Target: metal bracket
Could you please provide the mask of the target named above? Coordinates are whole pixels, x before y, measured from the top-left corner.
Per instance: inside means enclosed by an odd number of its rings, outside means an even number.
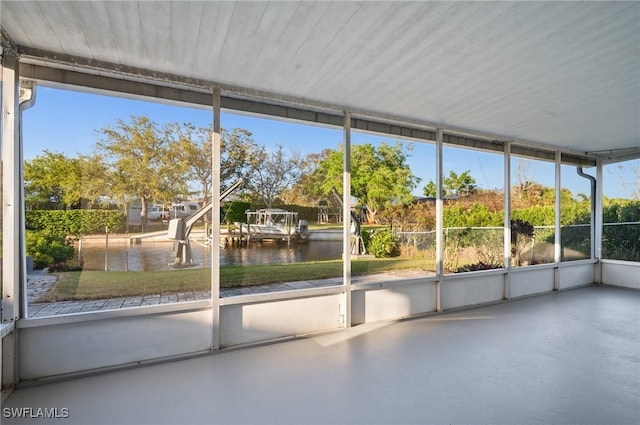
[[[2,52],[1,50],[2,55],[13,56],[18,57],[18,49],[15,43],[4,29],[0,28],[0,41],[2,48]]]

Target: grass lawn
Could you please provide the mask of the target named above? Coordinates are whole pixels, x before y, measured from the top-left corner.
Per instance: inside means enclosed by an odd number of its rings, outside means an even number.
[[[68,300],[83,300],[115,298],[144,295],[210,290],[211,269],[184,269],[180,270],[135,272],[119,271],[92,271],[55,273],[58,280],[48,293],[38,300],[44,302]],[[291,281],[319,279],[342,276],[342,260],[268,265],[234,266],[225,266],[220,269],[221,288],[229,288],[250,286]],[[386,259],[360,259],[352,261],[352,275],[363,275],[395,270],[412,269],[435,270],[434,260],[420,260],[397,257]]]

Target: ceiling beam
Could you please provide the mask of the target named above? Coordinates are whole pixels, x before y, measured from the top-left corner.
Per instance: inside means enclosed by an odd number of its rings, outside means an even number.
[[[85,59],[27,49],[19,47],[17,51],[22,52],[21,77],[50,85],[63,85],[105,92],[118,93],[122,96],[146,97],[161,101],[211,108],[211,92],[216,87],[222,90],[221,105],[223,109],[247,113],[254,113],[279,118],[310,122],[323,125],[342,127],[345,108],[311,102],[304,104],[301,100],[226,86],[220,87],[214,83]],[[367,113],[350,111],[352,115],[352,130],[384,134],[412,140],[435,141],[437,127],[431,124],[417,123],[397,117],[390,117]],[[557,148],[538,144],[487,135],[477,135],[473,132],[443,126],[445,144],[502,152],[505,142],[513,143],[512,152],[548,160]],[[577,152],[564,150],[568,162],[586,166],[595,165],[596,157]],[[51,60],[55,66],[48,66]]]

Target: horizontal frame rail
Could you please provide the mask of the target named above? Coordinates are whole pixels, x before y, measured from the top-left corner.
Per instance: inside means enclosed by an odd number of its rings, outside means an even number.
[[[108,64],[98,64],[78,58],[58,58],[59,55],[48,55],[44,52],[22,52],[29,60],[21,65],[21,77],[45,83],[67,85],[99,91],[114,92],[124,95],[148,97],[207,108],[211,107],[211,92],[215,86],[221,89],[221,109],[266,115],[273,117],[303,121],[342,128],[344,121],[344,106],[325,104],[265,93],[198,80],[187,79],[171,75],[158,75],[149,71],[135,69],[127,70],[112,64],[112,68],[108,68]],[[482,135],[472,131],[428,123],[421,123],[399,117],[381,115],[365,111],[352,111],[351,130],[373,132],[409,139],[434,142],[436,138],[436,128],[443,128],[443,144],[468,147],[503,153],[505,142],[513,142],[512,153],[551,160],[555,152],[553,148],[534,143],[509,139],[495,135]],[[563,163],[595,167],[596,158],[577,152],[563,151]],[[78,67],[86,67],[93,72],[77,72]],[[48,61],[57,66],[45,66],[39,62],[49,65]],[[44,58],[33,56],[41,53]]]

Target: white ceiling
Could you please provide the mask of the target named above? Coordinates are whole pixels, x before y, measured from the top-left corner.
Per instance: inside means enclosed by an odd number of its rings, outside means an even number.
[[[293,2],[25,1],[1,0],[1,26],[16,44],[30,52],[49,52],[218,83],[362,111],[394,116],[585,152],[640,147],[640,2]]]

